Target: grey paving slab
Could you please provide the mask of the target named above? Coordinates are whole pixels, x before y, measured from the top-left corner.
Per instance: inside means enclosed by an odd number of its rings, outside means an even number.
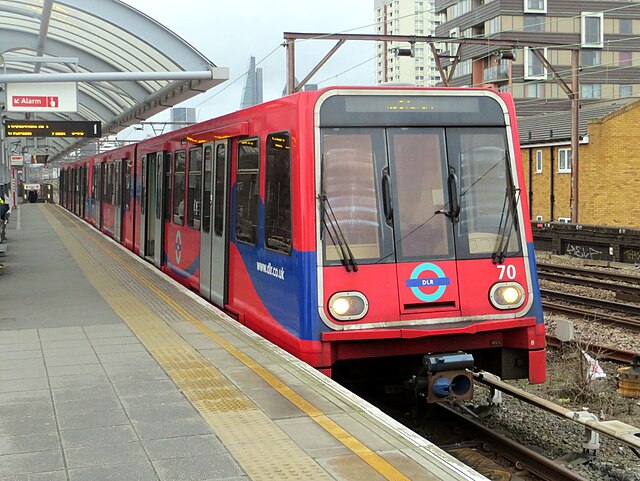
[[[50,388],[57,389],[68,387],[79,387],[83,386],[88,387],[107,387],[111,384],[107,375],[103,371],[94,373],[84,374],[66,375],[54,377],[49,377]]]
[[[77,448],[69,448],[65,449],[65,456],[68,468],[70,469],[92,467],[101,467],[113,465],[129,465],[142,464],[148,461],[144,448],[139,442],[112,444],[106,446],[85,446]]]
[[[98,364],[77,364],[79,365],[63,366],[47,366],[47,370],[48,376],[52,378],[56,377],[73,376],[90,374],[93,375],[104,375],[105,371],[102,365]]]
[[[48,359],[52,358],[67,357],[72,358],[78,356],[88,356],[96,353],[93,348],[90,344],[85,345],[81,345],[73,347],[63,348],[55,347],[57,348],[51,348],[43,351],[45,359],[48,365]]]
[[[144,368],[136,369],[124,368],[126,369],[108,369],[108,376],[112,383],[116,384],[121,383],[127,383],[147,381],[165,380],[169,378],[166,372],[159,367],[155,366],[151,367],[145,366]],[[108,364],[107,366],[112,366]]]
[[[157,394],[171,392],[176,392],[176,385],[170,380],[152,380],[154,381],[136,382],[125,382],[116,384],[115,388],[120,398],[128,398],[144,396],[151,394]]]
[[[111,354],[115,353],[119,354],[124,353],[135,353],[142,352],[147,353],[146,348],[142,344],[138,343],[130,343],[126,344],[97,345],[95,345],[92,347],[101,359],[103,354]]]
[[[165,419],[160,422],[156,421],[133,421],[133,425],[141,440],[157,439],[161,439],[194,435],[211,434],[211,429],[200,416],[194,416],[189,418],[173,419]]]
[[[210,456],[195,456],[188,458],[181,458],[153,461],[153,464],[157,471],[162,481],[200,481],[219,480],[234,476],[242,476],[244,473],[230,455],[222,454]]]
[[[38,417],[43,415],[48,416],[53,416],[53,404],[51,400],[46,400],[24,404],[0,404],[0,419],[3,420],[16,419],[32,417]]]
[[[271,388],[266,388],[262,389],[249,389],[244,391],[244,394],[252,400],[272,419],[278,419],[296,417],[303,415],[303,412],[278,392]]]
[[[17,344],[25,342],[34,342],[39,343],[39,338],[38,333],[36,329],[22,329],[11,330],[7,330],[3,331],[0,335],[0,345],[13,344]]]
[[[0,393],[4,393],[18,391],[29,391],[47,389],[49,388],[49,386],[47,378],[34,378],[30,379],[20,379],[0,382]]]
[[[102,467],[81,468],[69,470],[69,481],[155,481],[159,480],[151,463],[146,463]]]
[[[0,464],[0,476],[5,476],[30,473],[39,473],[59,470],[64,468],[62,452],[58,450],[53,451],[42,451],[31,453],[10,454],[2,456]]]
[[[59,349],[57,350],[67,349],[82,348],[86,348],[91,349],[91,344],[88,339],[84,338],[80,339],[76,339],[70,340],[66,339],[60,340],[43,340],[41,343],[42,350],[46,352],[49,351]]]
[[[154,358],[146,351],[136,351],[134,352],[115,352],[103,353],[98,355],[100,362],[104,364],[113,363],[120,363],[124,361],[139,361],[143,362]]]
[[[25,359],[9,359],[0,361],[0,371],[11,371],[19,369],[24,370],[43,368],[45,367],[44,360],[40,357],[41,358]]]
[[[103,338],[134,336],[134,335],[130,328],[125,324],[121,322],[114,322],[106,324],[82,326],[87,337],[92,340]]]
[[[133,428],[129,425],[122,426],[102,427],[84,429],[60,431],[63,446],[65,449],[92,446],[106,445],[110,444],[136,442],[138,439]]]
[[[14,380],[26,379],[41,378],[46,378],[47,374],[45,367],[43,365],[38,367],[32,368],[19,368],[4,370],[0,370],[0,382]]]
[[[116,410],[120,409],[120,403],[115,395],[112,394],[108,396],[97,398],[91,398],[71,401],[55,402],[56,411],[60,417],[88,413],[93,413]]]
[[[117,401],[116,395],[112,386],[104,386],[100,388],[81,386],[72,386],[74,387],[69,387],[51,390],[51,393],[55,403],[59,403],[73,401],[79,401],[99,399],[108,398],[112,398]]]
[[[71,430],[113,426],[124,425],[129,425],[130,422],[124,410],[120,410],[100,411],[93,411],[79,414],[75,413],[71,414],[67,413],[59,412],[57,417],[60,430]]]
[[[183,401],[175,404],[149,405],[142,407],[131,407],[127,409],[127,414],[132,421],[151,422],[157,422],[160,420],[168,419],[175,420],[187,418],[193,418],[200,415],[188,402]]]
[[[44,434],[56,432],[57,430],[55,419],[52,415],[43,414],[42,416],[12,419],[0,419],[0,436],[24,435],[29,434]]]
[[[29,345],[21,348],[14,345],[10,345],[11,349],[7,348],[10,346],[3,346],[0,350],[0,361],[11,360],[41,359],[43,359],[43,355],[39,345],[35,346]]]
[[[312,420],[305,416],[293,419],[282,419],[275,422],[293,441],[314,458],[323,458],[339,456],[343,456],[351,454],[350,450],[324,429]]]
[[[51,392],[47,389],[42,389],[38,390],[16,391],[0,392],[0,405],[20,404],[24,404],[47,401],[51,399]]]
[[[61,450],[59,437],[57,433],[49,433],[47,434],[36,434],[5,436],[0,436],[0,456],[10,454],[31,453],[41,451]]]
[[[90,354],[78,355],[71,356],[63,354],[55,355],[57,356],[48,355],[46,361],[47,367],[82,365],[97,364],[101,363],[95,353]]]
[[[125,409],[142,408],[152,405],[177,403],[180,402],[188,402],[182,393],[176,390],[172,391],[150,393],[146,393],[142,395],[138,395],[126,397],[120,397],[120,401],[125,408]]]
[[[38,330],[39,336],[42,342],[50,341],[69,340],[86,340],[86,334],[80,326],[70,326],[68,327],[43,327]],[[73,297],[77,300],[77,295]]]
[[[66,471],[54,471],[56,472],[35,473],[21,474],[4,477],[5,476],[0,477],[0,481],[67,481]]]
[[[201,435],[144,441],[144,446],[149,455],[152,460],[168,459],[198,456],[209,456],[226,452],[226,449],[219,439],[214,434]]]
[[[90,342],[92,346],[100,346],[117,345],[136,344],[140,342],[136,336],[130,335],[131,336],[107,337],[101,337],[93,338]]]

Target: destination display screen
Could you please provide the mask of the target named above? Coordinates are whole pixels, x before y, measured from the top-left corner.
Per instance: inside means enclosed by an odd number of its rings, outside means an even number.
[[[101,137],[101,122],[97,121],[13,121],[7,120],[5,123],[5,137],[78,137],[97,138]]]

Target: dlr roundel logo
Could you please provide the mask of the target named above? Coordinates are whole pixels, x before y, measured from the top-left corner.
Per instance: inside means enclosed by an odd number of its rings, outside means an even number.
[[[406,286],[411,288],[413,294],[419,299],[425,302],[433,302],[438,300],[444,295],[446,288],[451,282],[450,278],[446,277],[442,269],[437,265],[430,263],[424,263],[415,267],[411,274],[410,279],[406,280]],[[432,273],[432,275],[422,275],[425,273]]]

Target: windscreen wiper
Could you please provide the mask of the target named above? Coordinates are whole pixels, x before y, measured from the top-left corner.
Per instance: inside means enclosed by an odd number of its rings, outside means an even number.
[[[355,273],[358,269],[358,267],[352,252],[331,206],[328,197],[323,193],[317,197],[322,203],[322,221],[334,245],[338,246],[341,254],[341,262],[349,273],[352,267]]]
[[[518,225],[515,221],[517,212],[517,207],[520,196],[520,190],[514,187],[508,156],[505,151],[506,168],[507,174],[507,184],[501,217],[496,240],[496,247],[492,255],[493,264],[503,264],[508,250],[511,234],[515,223],[516,230]]]

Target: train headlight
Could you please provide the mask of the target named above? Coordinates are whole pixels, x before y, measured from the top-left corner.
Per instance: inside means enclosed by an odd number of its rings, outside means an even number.
[[[519,284],[514,282],[495,283],[491,288],[489,296],[492,304],[498,309],[515,309],[521,306],[525,300],[525,295],[523,287]]]
[[[352,291],[350,292],[339,292],[334,294],[329,300],[328,307],[331,314],[335,319],[343,321],[346,320],[357,320],[363,318],[366,314],[368,310],[368,302],[365,296],[359,292]]]

